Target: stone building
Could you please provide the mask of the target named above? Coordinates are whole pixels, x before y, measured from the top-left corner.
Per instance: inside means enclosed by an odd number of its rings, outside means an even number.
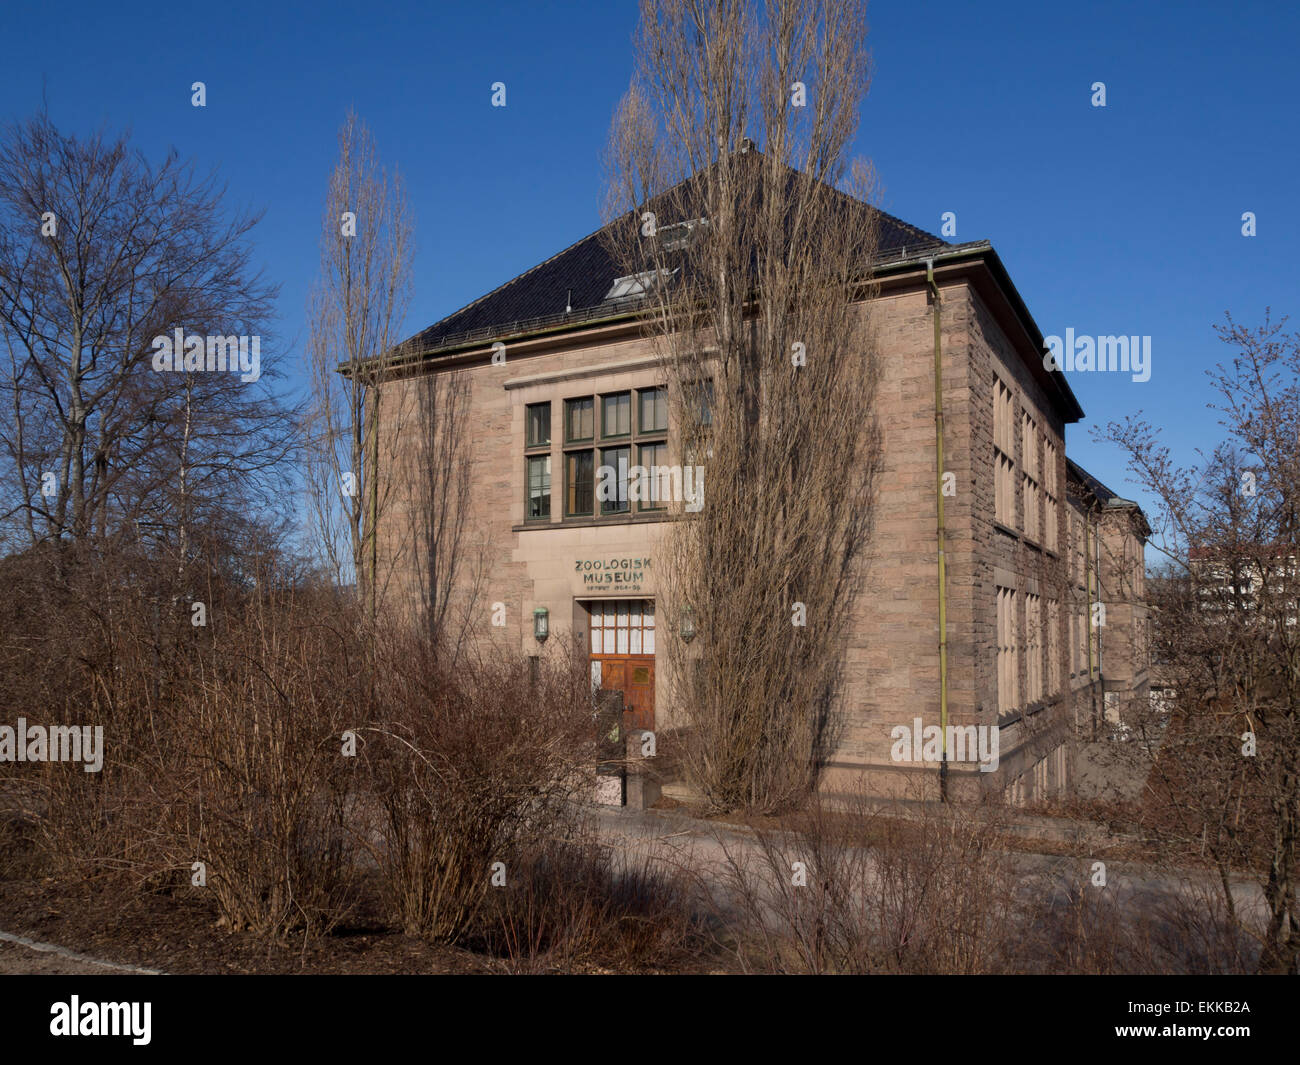
[[[867,584],[853,614],[840,701],[846,727],[823,776],[826,789],[933,795],[938,787],[937,765],[896,740],[900,730],[938,725],[941,713],[934,316],[940,320],[946,524],[947,702],[949,724],[972,737],[966,759],[947,766],[948,786],[958,794],[1004,789],[1017,802],[1048,796],[1069,782],[1071,736],[1090,718],[1094,692],[1140,688],[1146,674],[1126,642],[1145,638],[1141,596],[1141,518],[1066,459],[1065,429],[1084,415],[1062,372],[1045,367],[1043,337],[990,242],[952,244],[881,212],[876,294],[869,309],[880,352],[878,415],[883,433],[883,465]],[[637,322],[636,279],[621,274],[595,232],[413,337],[405,371],[381,385],[381,410],[399,409],[424,383],[453,375],[464,386],[468,415],[462,433],[472,450],[471,515],[481,553],[480,606],[469,621],[479,635],[526,654],[551,654],[559,643],[578,640],[603,686],[622,689],[634,724],[666,731],[682,722],[680,710],[663,697],[668,641],[682,639],[680,622],[656,612],[656,590],[673,577],[656,566],[656,545],[667,525],[665,511],[637,502],[611,508],[594,497],[593,470],[607,462],[680,462],[661,370]],[[394,571],[387,598],[418,597],[425,572],[402,546],[386,542],[384,553]],[[1116,591],[1094,656],[1080,655],[1080,607]],[[996,730],[997,758],[975,761],[976,735]],[[404,478],[422,476],[409,454],[396,464]]]
[[[1150,642],[1148,609],[1145,600],[1145,570],[1144,545],[1151,531],[1144,514],[1137,503],[1122,498],[1072,461],[1067,459],[1067,493],[1070,507],[1071,685],[1075,694],[1076,734],[1086,739],[1105,739],[1122,731],[1122,709],[1130,703],[1147,704],[1150,692]]]

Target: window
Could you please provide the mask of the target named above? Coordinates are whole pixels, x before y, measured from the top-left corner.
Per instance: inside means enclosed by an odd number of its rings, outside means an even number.
[[[676,275],[678,268],[670,270],[648,271],[616,278],[611,288],[604,297],[604,301],[640,298],[658,287],[666,285]]]
[[[1039,489],[1040,483],[1039,442],[1036,424],[1028,414],[1024,413],[1021,420],[1021,435],[1024,496],[1024,518],[1023,529],[1027,537],[1035,541],[1040,540],[1040,513],[1041,501]]]
[[[712,411],[714,404],[714,388],[712,379],[707,379],[691,383],[689,396],[690,404],[689,414],[692,424],[692,428],[699,430],[706,430],[712,426]]]
[[[1078,627],[1078,611],[1071,613],[1069,630],[1070,660],[1070,671],[1072,676],[1079,672],[1079,650]]]
[[[640,405],[638,427],[640,434],[661,433],[667,432],[667,390],[663,388],[651,388],[638,391]]]
[[[550,445],[551,439],[551,403],[541,403],[531,404],[526,407],[526,447],[530,448]]]
[[[564,449],[565,517],[608,517],[631,514],[634,496],[639,512],[662,509],[663,500],[657,499],[659,484],[647,474],[643,477],[633,469],[633,455],[640,466],[666,464],[667,390],[661,386],[589,396],[565,398],[565,445]],[[597,438],[595,419],[599,407],[599,442]],[[655,490],[656,499],[647,500],[641,497]]]
[[[637,464],[645,470],[645,483],[646,491],[642,492],[638,507],[640,511],[659,510],[664,509],[664,505],[668,500],[663,497],[661,479],[655,476],[655,467],[667,465],[667,447],[665,443],[656,443],[639,446]]]
[[[598,473],[600,480],[598,493],[601,503],[601,514],[627,513],[630,506],[628,487],[630,460],[630,448],[625,447],[605,448],[601,450],[601,464]]]
[[[606,438],[625,437],[631,435],[631,399],[629,391],[602,396],[602,436]]]
[[[1055,697],[1062,689],[1062,675],[1060,649],[1060,619],[1059,602],[1055,599],[1049,599],[1047,606],[1047,654],[1046,695]]]
[[[713,382],[710,378],[689,383],[682,430],[684,463],[689,466],[701,466],[711,454],[709,442],[714,404]]]
[[[549,521],[551,514],[551,403],[528,404],[525,409],[525,521]]]
[[[1086,539],[1087,533],[1084,519],[1072,510],[1071,515],[1072,538],[1071,549],[1071,567],[1073,582],[1077,587],[1083,587],[1086,564]]]
[[[566,422],[566,443],[588,441],[594,439],[594,399],[589,396],[565,400]]]
[[[1087,620],[1089,641],[1089,651],[1091,655],[1092,675],[1099,675],[1101,644],[1101,627],[1097,622],[1101,620],[1097,607],[1097,601],[1094,597],[1092,610]]]
[[[593,452],[589,450],[566,454],[566,517],[577,516],[591,516],[593,512]]]
[[[1043,475],[1045,510],[1045,525],[1043,542],[1048,549],[1055,552],[1059,550],[1058,540],[1059,536],[1058,525],[1059,521],[1058,504],[1059,497],[1058,480],[1058,454],[1056,446],[1050,441],[1044,443],[1044,468]]]
[[[590,641],[591,653],[597,655],[653,655],[655,651],[655,605],[653,600],[612,600],[592,603],[588,607],[590,618]]]
[[[1076,673],[1087,674],[1088,652],[1088,621],[1086,607],[1079,609],[1076,620],[1076,654],[1077,662]]]
[[[1025,681],[1025,703],[1030,704],[1043,700],[1043,691],[1042,630],[1043,626],[1042,603],[1040,596],[1033,594],[1026,594],[1025,599],[1024,641],[1026,670]]]
[[[529,456],[527,460],[527,501],[526,520],[549,520],[551,512],[550,504],[551,490],[551,455]]]
[[[1015,500],[1014,459],[1013,398],[1010,390],[1000,381],[995,381],[994,411],[995,519],[1005,526],[1015,527]]]
[[[997,645],[998,707],[999,713],[1007,713],[1018,706],[1019,661],[1017,637],[1017,611],[1016,596],[1013,589],[997,586]]]

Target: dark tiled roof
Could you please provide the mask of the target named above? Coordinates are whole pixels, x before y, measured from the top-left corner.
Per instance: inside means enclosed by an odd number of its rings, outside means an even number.
[[[417,334],[410,342],[418,352],[430,352],[469,339],[479,339],[493,331],[512,332],[539,319],[554,319],[556,325],[571,320],[590,319],[603,302],[615,279],[627,272],[617,266],[600,229]],[[879,210],[861,205],[876,214],[878,222],[878,255],[882,258],[896,258],[904,251],[949,247],[948,242]],[[571,314],[566,315],[566,299],[571,291]],[[611,314],[619,308],[609,307]]]
[[[1068,478],[1080,484],[1104,506],[1114,500],[1122,502],[1128,502],[1067,456],[1067,474]]]

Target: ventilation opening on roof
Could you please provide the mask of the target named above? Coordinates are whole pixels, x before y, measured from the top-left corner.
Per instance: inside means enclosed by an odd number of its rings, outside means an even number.
[[[677,273],[677,269],[665,270],[656,271],[652,270],[616,278],[610,290],[604,297],[604,301],[637,298],[645,295],[658,285],[664,285]]]
[[[709,225],[708,218],[698,218],[658,228],[657,234],[666,250],[680,250],[688,246],[693,240],[697,232]]]

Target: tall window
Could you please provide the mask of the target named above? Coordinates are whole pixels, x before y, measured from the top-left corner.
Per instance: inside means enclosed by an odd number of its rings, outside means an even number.
[[[1099,671],[1099,663],[1101,648],[1101,627],[1095,622],[1101,620],[1096,611],[1096,599],[1094,595],[1093,608],[1087,619],[1089,642],[1089,650],[1091,654],[1092,671],[1095,676]]]
[[[529,404],[525,409],[525,520],[530,521],[547,521],[551,515],[551,403]]]
[[[684,461],[688,466],[703,465],[709,454],[709,436],[712,425],[712,413],[714,405],[713,383],[711,379],[692,381],[687,387],[685,422],[681,429]]]
[[[564,401],[565,419],[564,463],[565,469],[565,517],[610,517],[629,513],[632,509],[630,474],[634,463],[648,467],[666,464],[667,408],[667,389],[655,387],[568,398]],[[640,500],[636,509],[654,510],[663,508],[656,500]],[[648,488],[656,483],[649,476],[641,483]]]
[[[1024,494],[1024,531],[1027,537],[1034,540],[1040,540],[1040,484],[1041,476],[1039,458],[1039,442],[1036,424],[1028,414],[1024,413],[1021,420],[1021,435]]]
[[[1045,510],[1044,544],[1049,550],[1058,551],[1058,524],[1059,520],[1058,509],[1059,492],[1057,448],[1050,440],[1044,444],[1044,468],[1043,475]]]
[[[1069,550],[1071,566],[1071,573],[1073,584],[1077,586],[1081,585],[1083,580],[1083,562],[1085,550],[1084,537],[1084,525],[1078,514],[1071,509],[1070,514],[1070,541]]]
[[[1046,695],[1053,696],[1062,691],[1062,670],[1060,650],[1060,618],[1059,601],[1053,598],[1048,600],[1047,609],[1047,654]]]
[[[1086,606],[1082,606],[1078,612],[1076,636],[1077,666],[1076,672],[1080,674],[1087,674],[1088,652],[1088,620]]]
[[[1025,599],[1024,643],[1026,656],[1025,699],[1026,705],[1040,701],[1043,697],[1043,650],[1042,641],[1043,627],[1042,604],[1040,596],[1033,594],[1026,594]]]
[[[650,388],[639,390],[639,409],[638,430],[640,434],[661,434],[667,432],[668,413],[667,408],[667,388]]]
[[[1012,392],[998,379],[995,383],[994,410],[995,519],[1008,527],[1015,527],[1014,432],[1014,413]]]
[[[1018,636],[1016,597],[1013,589],[997,586],[997,661],[998,683],[998,708],[1000,713],[1008,712],[1019,706],[1018,685],[1019,681]]]

